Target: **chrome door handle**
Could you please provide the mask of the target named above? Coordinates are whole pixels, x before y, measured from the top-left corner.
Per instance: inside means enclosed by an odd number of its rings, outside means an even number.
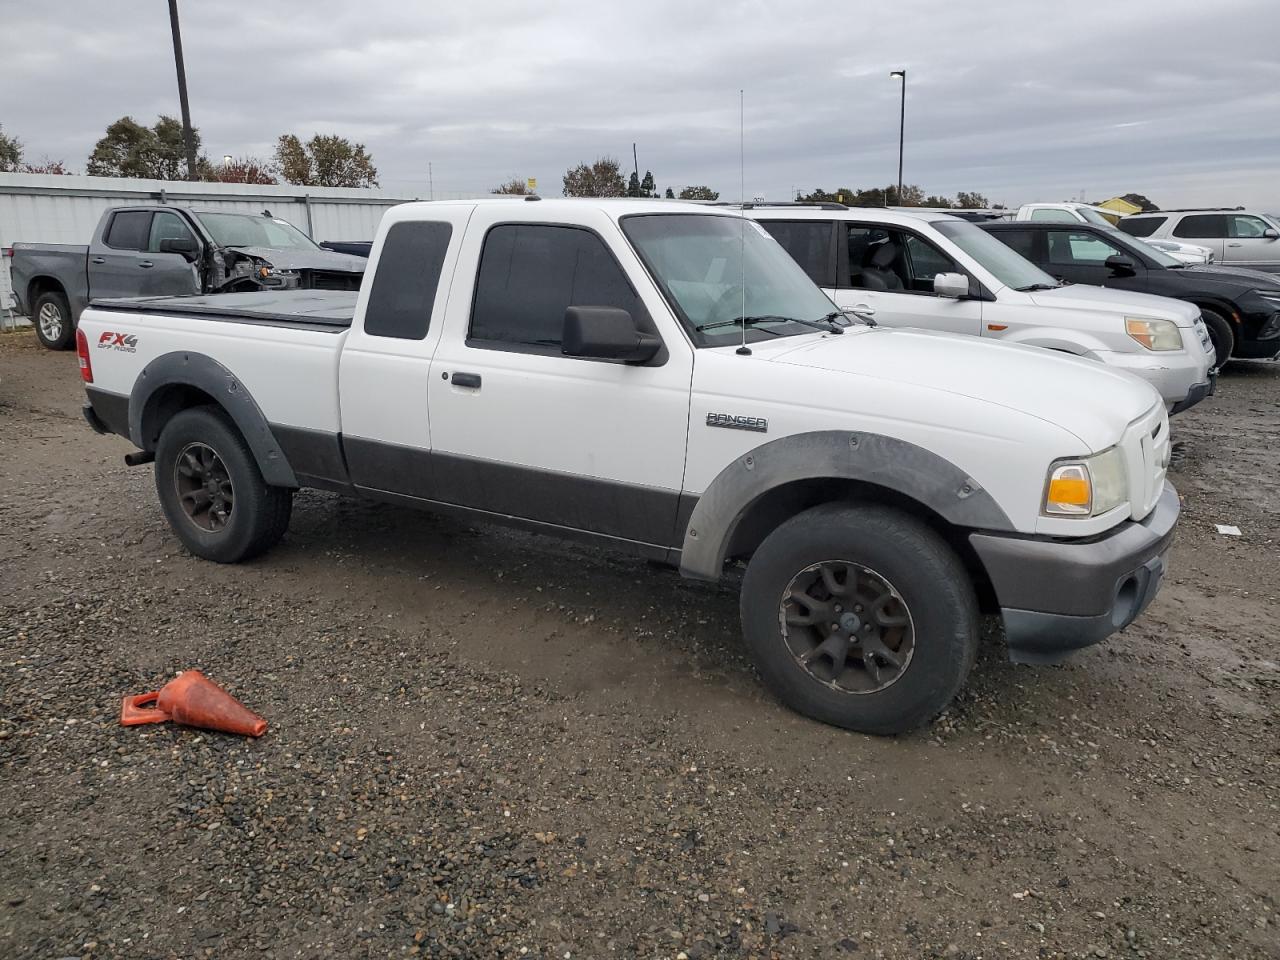
[[[154,266],[153,261],[145,260],[138,263],[139,268],[150,268]]]
[[[854,305],[851,309],[858,313],[869,316],[874,316],[876,312],[875,308],[865,303],[860,303]]]
[[[1242,246],[1242,244],[1238,242],[1233,242],[1235,243],[1229,243],[1228,246],[1231,247],[1238,247]]]
[[[104,264],[106,261],[105,257],[99,257],[101,256],[91,258],[90,262],[94,264]]]

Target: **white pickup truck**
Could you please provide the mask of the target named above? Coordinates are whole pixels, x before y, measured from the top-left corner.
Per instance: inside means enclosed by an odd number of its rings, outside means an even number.
[[[1216,384],[1215,353],[1199,307],[1182,301],[1123,290],[1061,283],[1013,249],[998,242],[973,223],[937,212],[845,207],[839,204],[760,204],[747,209],[842,309],[890,326],[911,327],[1010,341],[1069,353],[1133,373],[1155,386],[1172,415],[1188,409],[1213,393]]]
[[[99,302],[84,312],[76,337],[91,426],[132,440],[131,464],[154,461],[158,498],[177,538],[195,555],[221,562],[237,562],[272,547],[287,529],[294,490],[315,487],[582,538],[672,564],[688,577],[717,581],[743,561],[741,617],[746,643],[766,683],[791,707],[827,722],[874,733],[901,732],[937,716],[959,689],[975,657],[980,609],[1002,614],[1010,655],[1023,662],[1053,662],[1130,624],[1157,593],[1180,506],[1165,476],[1170,448],[1167,411],[1150,385],[1096,363],[979,339],[845,324],[831,302],[760,227],[729,210],[656,201],[529,198],[399,205],[384,216],[360,293],[285,292]]]

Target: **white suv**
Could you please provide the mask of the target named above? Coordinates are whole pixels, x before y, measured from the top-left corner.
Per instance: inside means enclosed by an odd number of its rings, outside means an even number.
[[[748,205],[746,213],[778,241],[842,310],[891,326],[914,327],[1009,341],[1068,353],[1134,373],[1157,388],[1171,414],[1185,410],[1213,392],[1214,351],[1197,307],[1178,300],[1091,286],[1062,284],[971,222],[936,212],[911,212],[872,208],[847,208],[838,204],[806,205]]]
[[[1133,236],[1148,239],[1183,241],[1209,248],[1219,265],[1248,268],[1270,272],[1280,272],[1280,217],[1238,209],[1213,210],[1165,210],[1132,215],[1119,220],[1119,228]]]

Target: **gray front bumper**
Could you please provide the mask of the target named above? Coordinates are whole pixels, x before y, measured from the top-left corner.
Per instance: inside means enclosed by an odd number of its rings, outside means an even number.
[[[987,571],[1003,615],[1010,659],[1016,662],[1055,663],[1076,649],[1095,644],[1132,623],[1155,597],[1166,569],[1167,556],[1180,510],[1177,492],[1167,481],[1155,508],[1142,522],[1126,522],[1096,540],[1076,541],[975,533],[969,539]]]

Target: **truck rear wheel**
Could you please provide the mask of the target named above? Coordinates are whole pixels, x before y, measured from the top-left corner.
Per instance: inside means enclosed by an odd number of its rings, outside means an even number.
[[[159,498],[169,524],[184,546],[194,555],[220,563],[234,563],[249,559],[276,545],[287,529],[292,506],[292,490],[267,485],[249,448],[231,421],[215,408],[201,407],[180,411],[165,425],[156,448],[155,479]]]
[[[943,540],[923,523],[902,512],[879,506],[841,503],[818,506],[786,521],[764,540],[747,567],[741,597],[743,632],[756,667],[767,685],[788,707],[829,724],[873,734],[897,734],[927,723],[941,713],[961,687],[974,661],[979,633],[976,597],[964,565]]]
[[[54,289],[38,295],[32,306],[34,324],[38,340],[42,345],[51,350],[61,350],[70,348],[74,340],[74,327],[68,302],[64,294]]]

